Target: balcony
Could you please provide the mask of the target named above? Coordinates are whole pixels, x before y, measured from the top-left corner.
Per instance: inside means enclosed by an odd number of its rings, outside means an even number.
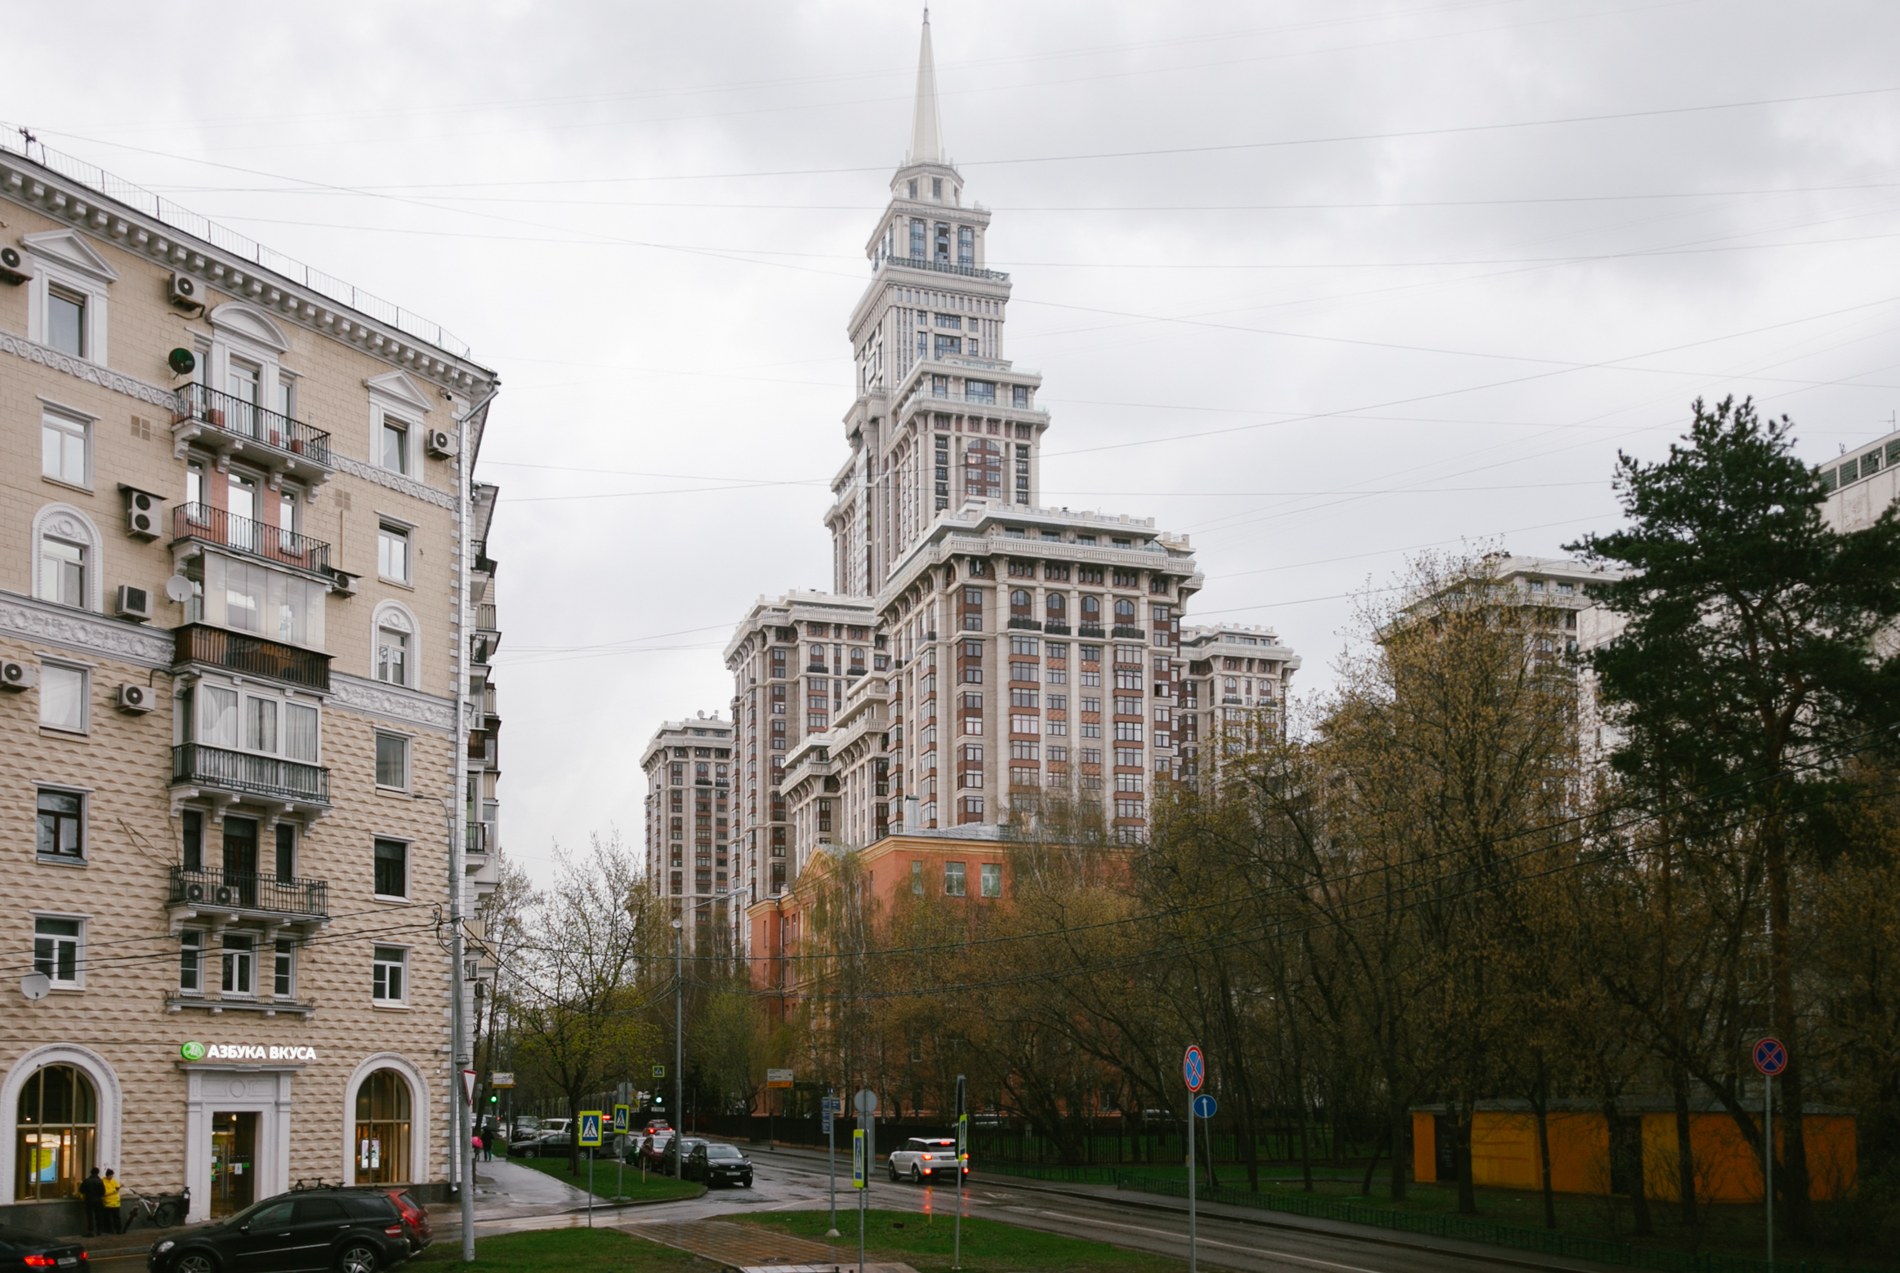
[[[924,257],[906,257],[892,255],[874,264],[874,270],[882,265],[921,270],[973,278],[1007,282],[1010,276],[1004,272],[934,260]]]
[[[1039,621],[1027,616],[1011,616],[1007,622],[1007,627],[1012,630],[1039,631],[1043,630],[1043,624]]]
[[[466,832],[465,851],[470,856],[480,855],[485,856],[490,852],[492,825],[486,821],[470,820],[465,823]]]
[[[291,530],[270,526],[202,503],[177,505],[173,511],[173,543],[194,542],[211,545],[263,561],[320,576],[329,583],[330,545]]]
[[[173,426],[174,452],[181,459],[190,444],[221,454],[241,454],[248,463],[318,485],[334,473],[329,434],[304,422],[194,382],[181,390]]]
[[[329,665],[331,656],[255,636],[201,624],[188,624],[174,630],[174,671],[195,663],[248,676],[259,677],[319,692],[330,691]]]
[[[316,765],[196,743],[186,743],[173,746],[172,785],[192,787],[204,792],[222,793],[234,799],[278,803],[303,811],[319,812],[330,807],[327,769]]]
[[[1146,640],[1146,634],[1141,628],[1122,625],[1115,625],[1112,630],[1113,639],[1134,640]]]
[[[167,907],[200,915],[219,915],[234,919],[261,919],[320,924],[328,922],[327,881],[314,879],[281,879],[275,876],[210,869],[188,869],[178,864],[171,866]]]
[[[1079,624],[1078,633],[1079,637],[1101,639],[1105,637],[1105,629],[1099,624],[1084,623]]]

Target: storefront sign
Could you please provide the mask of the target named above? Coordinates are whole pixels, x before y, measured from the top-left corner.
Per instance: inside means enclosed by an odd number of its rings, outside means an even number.
[[[193,1040],[182,1043],[179,1054],[186,1062],[215,1061],[283,1061],[314,1062],[318,1059],[314,1047],[298,1045],[276,1045],[205,1043]]]

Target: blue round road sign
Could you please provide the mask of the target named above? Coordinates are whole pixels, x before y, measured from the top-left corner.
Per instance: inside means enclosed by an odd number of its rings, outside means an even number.
[[[1753,1050],[1753,1061],[1757,1069],[1766,1076],[1771,1077],[1777,1076],[1785,1070],[1789,1062],[1789,1056],[1786,1048],[1780,1040],[1771,1036],[1763,1038],[1756,1043]]]
[[[1200,1092],[1205,1080],[1205,1061],[1201,1049],[1196,1045],[1190,1045],[1184,1054],[1183,1067],[1184,1081],[1189,1092]]]
[[[1192,1102],[1193,1113],[1199,1118],[1208,1119],[1214,1116],[1218,1108],[1216,1099],[1207,1093],[1195,1096]]]

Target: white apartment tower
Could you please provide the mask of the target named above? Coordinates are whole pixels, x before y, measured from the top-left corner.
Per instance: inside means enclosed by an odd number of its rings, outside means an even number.
[[[681,924],[688,950],[705,949],[708,934],[728,928],[718,900],[730,889],[730,861],[732,726],[715,713],[709,718],[702,712],[697,718],[664,722],[652,737],[640,761],[649,783],[645,811],[647,877],[657,894],[667,902],[676,916],[692,916]]]

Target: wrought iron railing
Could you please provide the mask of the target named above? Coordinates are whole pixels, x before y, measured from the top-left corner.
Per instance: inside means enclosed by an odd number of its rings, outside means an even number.
[[[173,747],[173,783],[189,783],[242,794],[328,806],[328,770],[320,766],[196,743],[184,743]]]
[[[174,664],[202,663],[249,676],[258,676],[322,692],[330,689],[329,666],[331,656],[254,636],[201,624],[188,624],[174,630]]]
[[[308,459],[312,464],[331,467],[330,435],[304,422],[231,394],[215,390],[198,383],[190,383],[180,391],[186,414],[232,436],[257,441]]]
[[[173,511],[175,540],[194,539],[224,547],[271,562],[317,573],[328,570],[330,547],[327,543],[288,529],[275,527],[202,503],[176,505]]]
[[[466,824],[466,852],[472,854],[486,854],[490,851],[489,846],[490,825],[483,821],[470,820]]]
[[[170,867],[170,886],[168,905],[203,904],[286,915],[327,917],[327,880],[294,878],[285,879],[269,875],[204,868],[188,869],[181,865]]]

